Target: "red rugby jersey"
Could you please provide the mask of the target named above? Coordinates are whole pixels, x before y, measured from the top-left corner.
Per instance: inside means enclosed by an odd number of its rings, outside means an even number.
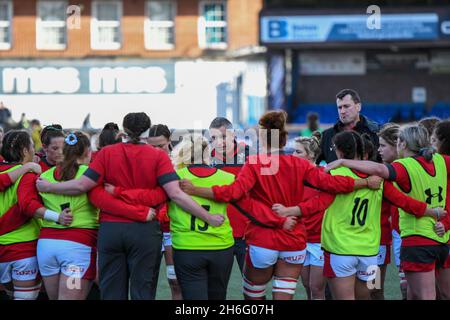
[[[320,195],[324,192],[311,187],[305,186],[304,190],[303,201],[298,205],[302,213],[301,217],[306,229],[307,233],[307,243],[320,243],[321,239],[321,230],[323,218],[326,209],[330,203],[326,201],[321,201]]]
[[[92,163],[95,159],[95,158],[99,151],[93,151],[91,154],[91,161]]]
[[[239,143],[235,142],[235,146],[231,155],[230,153],[226,158],[222,155],[216,153],[214,148],[212,152],[212,157],[213,165],[217,168],[237,176],[244,165],[245,161],[249,154],[249,147],[244,143]],[[227,205],[227,215],[230,221],[231,226],[233,231],[233,237],[238,238],[243,238],[245,234],[245,230],[249,221],[249,219],[245,216],[235,207],[231,205]]]
[[[0,192],[4,190],[9,187],[12,183],[11,179],[8,174],[9,173],[1,173],[0,176]]]
[[[266,228],[282,228],[286,218],[277,216],[277,214],[264,204],[249,197],[243,197],[245,198],[229,205],[233,207],[239,215],[241,215],[249,221],[252,220],[253,222]],[[137,205],[138,204],[153,207],[160,201],[160,188],[150,189],[126,189],[119,187],[114,188],[114,196],[119,198],[128,203]],[[204,165],[192,165],[187,168],[192,174],[198,177],[208,177],[215,173],[218,169]],[[163,225],[163,232],[168,232],[168,227],[166,224],[170,221],[167,212],[167,203],[165,203],[159,207],[158,215],[158,219]],[[229,211],[227,206],[227,215]]]
[[[393,206],[390,207],[391,211],[391,222],[392,230],[394,230],[399,234],[400,234],[399,223],[399,212],[397,207]]]
[[[55,166],[53,165],[51,165],[47,160],[45,156],[41,157],[40,156],[40,160],[38,164],[42,167],[41,168],[42,172],[44,172],[52,168],[53,167]]]
[[[35,186],[35,182],[37,178],[36,174],[31,172],[24,174],[18,186],[17,193],[18,198],[17,203],[10,208],[7,212],[0,217],[0,235],[15,230],[30,220],[39,208],[43,207],[42,203]],[[19,243],[11,245],[0,246],[0,262],[12,261],[31,257],[36,255],[36,241],[32,241],[30,242]],[[6,171],[17,164],[4,164],[0,164],[0,171]]]
[[[238,201],[248,192],[252,198],[260,202],[270,208],[274,203],[279,203],[287,207],[298,205],[303,198],[305,181],[314,186],[332,192],[352,192],[354,187],[354,180],[349,177],[336,177],[323,173],[321,169],[317,168],[305,160],[281,152],[277,153],[250,156],[240,172],[234,183],[228,186],[216,186],[212,188],[216,200],[225,202]],[[287,231],[279,228],[267,229],[250,222],[247,228],[246,237],[247,243],[253,245],[275,250],[286,251],[303,250],[306,246],[306,230],[303,223],[298,223],[293,231]]]
[[[101,149],[96,156],[95,160],[90,164],[89,169],[83,174],[91,179],[101,185],[105,182],[126,189],[133,189],[137,188],[148,189],[152,189],[178,179],[168,156],[165,152],[146,144],[119,143],[107,146]],[[89,196],[94,205],[101,209],[100,216],[100,221],[117,222],[133,222],[134,220],[126,217],[131,213],[112,208],[101,196],[96,195],[96,199],[92,199],[92,190]],[[103,197],[109,197],[106,193]],[[107,210],[106,206],[110,206]]]
[[[380,245],[391,245],[392,241],[392,230],[390,221],[391,213],[392,209],[390,208],[393,207],[389,202],[383,200],[382,204],[380,220],[381,224],[381,236]]]
[[[161,231],[166,233],[169,232],[170,232],[170,220],[168,214],[168,203],[166,202],[157,207],[157,219],[160,223],[161,229]]]

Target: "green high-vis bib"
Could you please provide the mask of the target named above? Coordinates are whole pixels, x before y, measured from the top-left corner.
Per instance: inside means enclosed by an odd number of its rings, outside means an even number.
[[[0,245],[9,245],[23,242],[27,242],[37,240],[39,236],[40,231],[40,227],[38,222],[36,218],[31,218],[30,220],[15,230],[4,234],[0,236]],[[17,191],[22,177],[20,177],[15,183],[2,192],[0,192],[0,218],[11,209],[15,205],[18,203],[18,198]],[[21,167],[21,165],[17,165],[0,173],[6,173],[12,171]]]
[[[61,205],[68,204],[73,216],[73,223],[69,226],[64,226],[52,221],[42,220],[42,227],[49,228],[55,228],[60,229],[73,228],[98,229],[98,218],[99,210],[91,204],[86,193],[76,196],[63,195],[50,193],[40,193],[40,195],[46,208],[56,212],[61,212]],[[54,174],[56,167],[54,167],[41,174],[41,177],[51,183],[57,183],[61,181],[55,179]],[[87,170],[88,166],[81,164],[75,177],[77,180]]]
[[[405,194],[419,201],[425,202],[431,208],[436,208],[438,207],[445,208],[446,203],[447,181],[447,170],[445,160],[440,154],[434,154],[432,159],[435,169],[434,177],[427,173],[420,163],[415,159],[410,157],[394,161],[400,163],[405,167],[410,179],[411,187],[411,191]],[[449,231],[444,236],[440,237],[434,232],[434,226],[436,222],[434,218],[428,216],[424,216],[419,218],[399,208],[399,225],[402,238],[415,235],[422,236],[436,241],[442,243],[447,243],[449,239]],[[394,184],[400,191],[404,192],[395,182]]]
[[[220,250],[229,248],[234,245],[234,240],[231,227],[226,213],[227,203],[217,202],[200,197],[192,196],[193,200],[212,214],[220,214],[224,215],[225,219],[224,223],[217,227],[210,226],[205,222],[185,211],[172,201],[170,202],[168,213],[170,220],[170,228],[172,235],[172,244],[173,248],[181,250]],[[211,187],[217,185],[226,185],[231,184],[234,180],[234,175],[218,169],[212,176],[204,177],[198,177],[191,173],[187,167],[176,171],[178,175],[181,179],[186,179],[192,182],[194,186],[203,187]]]
[[[383,189],[373,190],[367,188],[365,189],[360,189],[348,194],[338,194],[325,213],[322,226],[321,243],[323,249],[334,254],[346,255],[369,256],[377,255],[379,251],[381,232],[380,220],[383,194]],[[346,176],[354,178],[355,180],[360,178],[348,168],[342,167],[329,172],[333,175]]]

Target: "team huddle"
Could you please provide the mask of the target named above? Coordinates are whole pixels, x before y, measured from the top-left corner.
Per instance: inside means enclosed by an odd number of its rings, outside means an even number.
[[[403,299],[450,299],[450,259],[449,255],[450,219],[448,215],[450,162],[450,120],[423,121],[402,126],[390,122],[368,135],[360,127],[368,120],[359,115],[361,104],[357,92],[347,89],[336,95],[340,120],[336,126],[323,132],[297,138],[292,152],[288,147],[287,116],[284,111],[269,111],[258,120],[258,152],[250,152],[250,147],[237,139],[231,122],[219,116],[209,126],[208,139],[201,135],[185,135],[173,148],[171,132],[166,125],[152,125],[146,113],[128,113],[123,120],[123,132],[113,123],[106,124],[99,136],[96,151],[92,153],[90,136],[80,131],[67,132],[59,125],[45,126],[40,135],[42,150],[35,150],[33,138],[27,130],[9,130],[1,140],[0,173],[0,287],[12,300],[34,300],[43,294],[51,300],[85,300],[94,286],[98,286],[102,300],[155,299],[161,259],[165,257],[166,273],[174,300],[226,300],[228,284],[235,258],[241,271],[243,297],[249,300],[265,300],[268,283],[272,283],[272,297],[276,300],[292,300],[300,279],[309,299],[363,300],[384,298],[384,281],[392,250],[399,275]],[[326,166],[320,165],[321,160],[327,160]]]

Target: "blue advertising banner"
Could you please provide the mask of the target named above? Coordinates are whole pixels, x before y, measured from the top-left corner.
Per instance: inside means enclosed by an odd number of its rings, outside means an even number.
[[[379,15],[380,20],[379,27],[373,27],[370,20],[375,18],[371,15],[309,15],[287,16],[262,16],[260,19],[260,38],[262,44],[324,42],[339,42],[348,41],[352,42],[363,41],[427,41],[439,39],[440,33],[439,16],[435,13],[423,13],[391,14],[383,13]]]
[[[2,60],[0,64],[0,94],[163,94],[175,93],[175,78],[174,63],[150,63],[142,61],[133,62],[99,61],[43,61],[36,62],[8,61]]]

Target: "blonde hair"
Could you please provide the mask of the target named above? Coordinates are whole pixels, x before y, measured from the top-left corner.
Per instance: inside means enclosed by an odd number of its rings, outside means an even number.
[[[428,132],[426,128],[417,124],[406,125],[401,128],[399,134],[399,140],[405,143],[407,149],[416,155],[423,156],[429,162],[432,158],[433,154],[433,150],[430,146],[430,142]]]
[[[400,127],[398,124],[392,123],[386,123],[381,129],[379,133],[378,134],[379,138],[383,138],[388,144],[392,146],[396,146],[399,135]]]
[[[316,161],[319,156],[320,156],[321,152],[320,143],[321,137],[321,133],[317,131],[315,131],[312,135],[311,137],[299,137],[295,139],[295,142],[301,144],[304,148],[311,160]]]
[[[172,152],[172,161],[175,169],[180,169],[192,164],[205,164],[210,165],[210,149],[208,141],[201,135],[195,134],[189,134],[182,137],[182,141],[175,146]]]

